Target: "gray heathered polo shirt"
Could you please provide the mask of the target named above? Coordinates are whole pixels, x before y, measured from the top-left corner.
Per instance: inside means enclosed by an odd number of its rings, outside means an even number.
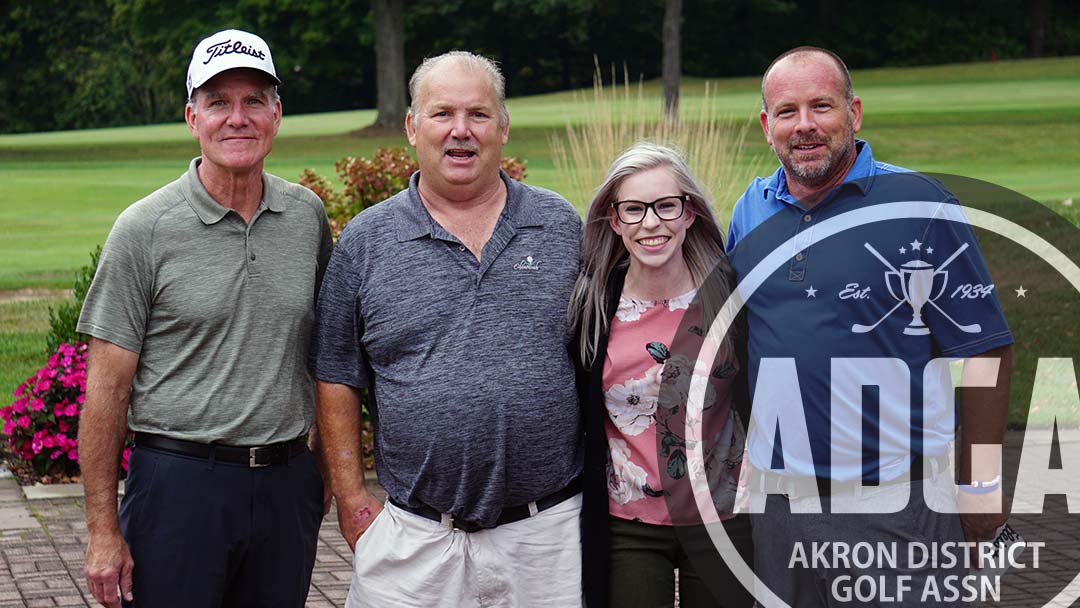
[[[331,251],[330,228],[321,202],[310,190],[263,173],[264,200],[249,226],[237,213],[214,202],[197,177],[197,157],[183,176],[127,208],[118,218],[109,235],[78,323],[78,330],[140,354],[133,384],[128,422],[130,429],[188,440],[246,446],[290,440],[305,433],[313,420],[314,384],[306,363],[319,278]]]
[[[394,499],[414,506],[425,505],[470,521],[492,526],[505,506],[522,505],[561,489],[579,474],[581,467],[581,418],[568,348],[567,304],[579,266],[580,219],[569,203],[553,192],[521,184],[502,174],[508,189],[506,206],[478,262],[470,251],[432,219],[419,198],[417,172],[408,189],[358,215],[345,228],[331,258],[320,295],[312,357],[318,380],[375,389],[375,457],[380,482]]]

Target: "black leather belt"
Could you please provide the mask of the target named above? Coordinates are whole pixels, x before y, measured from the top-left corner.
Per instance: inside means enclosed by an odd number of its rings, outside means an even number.
[[[182,440],[146,433],[135,433],[135,446],[149,448],[186,456],[235,464],[242,464],[252,468],[288,463],[290,458],[301,454],[306,448],[307,435],[302,436],[290,441],[261,446],[240,447],[217,444],[207,444]]]
[[[473,532],[519,521],[555,506],[581,492],[581,481],[579,477],[565,487],[532,503],[511,507],[505,507],[502,511],[494,526],[484,526],[474,522],[458,519],[452,515],[447,515],[449,525],[453,528],[467,532]],[[430,507],[425,506],[417,507],[408,506],[388,496],[388,501],[398,508],[431,520],[439,522],[444,521],[444,514]]]

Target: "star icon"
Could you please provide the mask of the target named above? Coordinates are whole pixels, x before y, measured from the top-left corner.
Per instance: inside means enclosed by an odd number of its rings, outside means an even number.
[[[816,290],[812,285],[807,289],[805,291],[807,294],[807,298],[816,298],[816,294],[818,290]]]
[[[933,254],[933,250],[934,251],[932,247],[927,247],[927,249],[925,250],[927,254]]]
[[[1020,297],[1026,298],[1026,294],[1028,290],[1026,289],[1021,285],[1018,289],[1014,290],[1015,291],[1018,298],[1022,298]]]
[[[907,249],[903,247],[899,248],[899,253],[901,254],[905,254],[907,253]]]
[[[916,239],[910,244],[912,251],[918,250],[921,250],[922,243]]]

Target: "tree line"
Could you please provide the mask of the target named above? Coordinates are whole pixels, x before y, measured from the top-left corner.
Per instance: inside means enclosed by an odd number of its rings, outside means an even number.
[[[1041,56],[1080,54],[1080,4],[1066,0],[896,0],[888,3],[842,0],[684,0],[674,23],[666,0],[237,0],[227,3],[164,0],[0,0],[0,133],[143,124],[179,120],[184,100],[184,75],[195,43],[214,31],[234,27],[256,32],[269,42],[284,83],[281,93],[289,114],[374,107],[378,98],[376,56],[409,73],[426,56],[455,48],[469,49],[497,58],[507,75],[508,95],[529,94],[590,85],[594,63],[626,65],[631,75],[653,78],[661,76],[665,24],[678,23],[682,75],[716,77],[759,74],[775,54],[798,44],[816,44],[836,50],[854,68],[945,63]],[[400,27],[403,55],[377,49],[380,28]]]

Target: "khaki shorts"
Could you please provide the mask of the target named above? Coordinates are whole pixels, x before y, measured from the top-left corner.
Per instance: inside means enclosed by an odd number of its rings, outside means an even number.
[[[576,608],[582,607],[580,521],[582,498],[579,494],[531,517],[495,528],[470,533],[448,528],[439,523],[400,509],[389,503],[357,542],[354,557],[354,573],[346,604],[347,608],[413,607],[418,608],[490,608],[543,607]]]

